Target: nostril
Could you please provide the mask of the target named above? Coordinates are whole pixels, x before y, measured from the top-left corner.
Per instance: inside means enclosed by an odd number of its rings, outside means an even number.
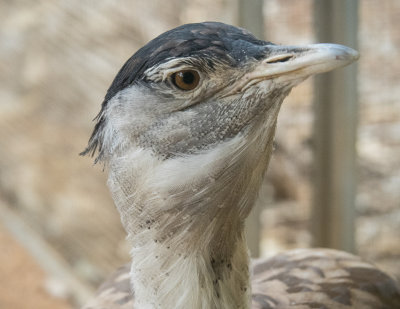
[[[266,60],[265,63],[267,63],[271,64],[272,63],[276,63],[285,62],[291,59],[292,57],[293,59],[293,55],[278,55],[280,56],[273,57]]]

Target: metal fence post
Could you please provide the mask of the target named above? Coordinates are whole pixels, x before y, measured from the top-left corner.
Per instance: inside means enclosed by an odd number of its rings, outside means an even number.
[[[264,28],[263,5],[263,0],[253,0],[251,1],[239,0],[237,9],[238,11],[238,25],[245,28],[254,34],[257,38],[262,39],[264,38]],[[258,257],[260,250],[260,236],[261,224],[260,220],[261,210],[260,203],[257,203],[247,219],[245,229],[248,246],[252,257]]]
[[[355,201],[356,183],[355,161],[356,153],[355,145],[357,121],[357,66],[353,64],[348,67],[315,77],[315,123],[314,130],[315,156],[314,195],[312,221],[313,245],[318,246],[335,248],[351,252],[355,252],[354,235]],[[318,42],[329,42],[343,44],[357,49],[358,7],[358,0],[314,0],[315,28]]]

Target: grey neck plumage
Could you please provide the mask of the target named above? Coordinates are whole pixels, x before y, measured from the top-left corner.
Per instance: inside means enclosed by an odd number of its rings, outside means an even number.
[[[208,150],[193,155],[179,156],[165,160],[156,156],[151,150],[133,146],[127,147],[125,153],[111,156],[108,163],[110,171],[108,183],[130,241],[132,261],[131,276],[137,308],[248,308],[250,303],[249,262],[248,252],[244,236],[244,221],[253,205],[271,154],[277,114],[280,106],[280,102],[269,109],[268,115],[259,115],[264,119],[246,131]]]

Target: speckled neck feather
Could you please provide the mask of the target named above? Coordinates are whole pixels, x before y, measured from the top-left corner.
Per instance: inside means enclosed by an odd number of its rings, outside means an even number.
[[[131,245],[132,265],[131,276],[135,294],[135,304],[140,308],[249,308],[251,289],[249,281],[249,258],[243,231],[244,221],[252,207],[272,150],[272,143],[276,122],[276,118],[282,99],[270,107],[268,115],[263,116],[264,121],[247,132],[219,145],[211,150],[188,156],[183,156],[164,160],[158,157],[151,151],[131,146],[129,152],[112,157],[109,163],[110,171],[108,183],[119,211]]]

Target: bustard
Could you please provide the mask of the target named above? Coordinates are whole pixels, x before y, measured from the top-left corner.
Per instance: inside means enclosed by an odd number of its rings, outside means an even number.
[[[132,263],[116,272],[112,278],[102,286],[97,297],[85,307],[94,309],[157,308],[213,309],[224,308],[400,308],[399,286],[389,276],[355,256],[342,252],[324,249],[309,249],[289,251],[273,258],[250,265],[244,234],[244,221],[251,210],[272,152],[274,134],[280,105],[291,89],[309,76],[349,64],[358,58],[358,52],[344,46],[331,44],[320,44],[301,46],[281,46],[257,39],[246,30],[215,22],[182,25],[164,33],[140,49],[124,64],[107,92],[85,154],[97,155],[97,159],[105,163],[109,172],[108,184],[128,237],[131,248]]]

